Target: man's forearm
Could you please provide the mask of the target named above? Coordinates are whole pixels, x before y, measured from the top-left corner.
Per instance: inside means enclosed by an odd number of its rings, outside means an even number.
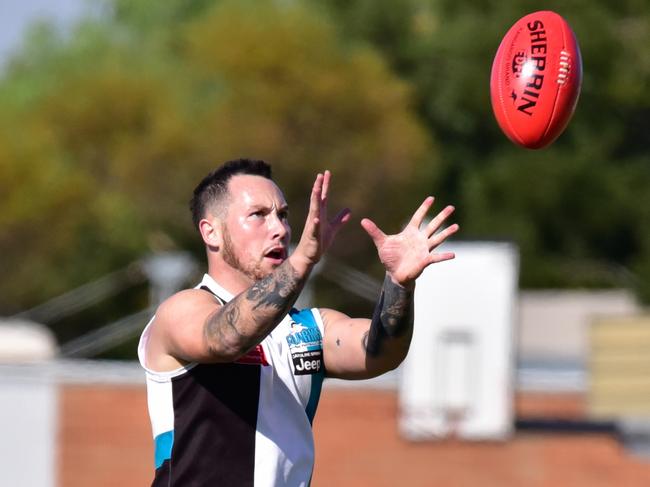
[[[219,309],[209,317],[204,328],[204,336],[209,348],[214,355],[226,360],[237,358],[262,341],[284,317],[292,307],[303,288],[309,273],[298,273],[288,259],[269,275],[253,284],[249,289],[241,293]]]
[[[375,308],[368,332],[364,336],[364,346],[368,355],[375,358],[379,357],[384,353],[387,343],[395,339],[408,335],[410,339],[413,327],[413,290],[402,287],[394,283],[389,276],[386,276],[379,299]],[[409,340],[404,342],[408,347]]]

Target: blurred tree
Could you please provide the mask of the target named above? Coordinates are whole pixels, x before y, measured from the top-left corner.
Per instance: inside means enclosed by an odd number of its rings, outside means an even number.
[[[299,233],[314,173],[329,167],[335,172],[333,206],[350,205],[358,216],[370,215],[397,228],[408,211],[420,202],[411,192],[436,169],[437,153],[413,112],[409,86],[395,77],[374,50],[341,41],[331,22],[297,2],[104,1],[107,17],[85,20],[70,37],[62,37],[45,24],[35,27],[25,50],[17,55],[0,81],[0,100],[8,108],[0,114],[0,152],[2,233],[0,243],[6,279],[1,283],[0,314],[10,314],[130,262],[153,250],[192,247],[202,257],[201,245],[191,226],[187,205],[193,187],[204,174],[224,160],[245,156],[270,160],[294,210],[293,223]],[[355,257],[361,266],[374,259],[371,242],[359,228],[344,234],[345,245],[339,245],[335,252]]]
[[[326,5],[347,37],[373,45],[383,53],[395,71],[413,84],[419,112],[435,139],[441,141],[444,164],[438,178],[428,183],[458,205],[465,238],[504,238],[516,241],[522,249],[521,283],[524,287],[613,286],[636,286],[640,297],[650,303],[650,255],[648,251],[650,160],[647,138],[650,131],[650,56],[650,11],[644,1],[579,0],[571,2],[550,1],[537,8],[524,0],[463,2],[444,0],[322,0],[314,5]],[[489,78],[492,60],[502,36],[519,17],[541,8],[553,10],[566,17],[576,33],[581,46],[584,68],[583,88],[576,112],[568,129],[551,148],[531,152],[514,146],[499,132],[490,109]]]
[[[350,205],[360,216],[369,212],[393,222],[398,218],[403,218],[402,209],[415,203],[407,198],[400,198],[400,191],[413,187],[419,176],[417,163],[426,158],[435,166],[436,157],[422,129],[411,112],[408,86],[390,74],[385,65],[371,50],[357,48],[339,42],[330,23],[297,5],[257,1],[252,10],[246,4],[226,2],[200,21],[192,25],[188,32],[188,58],[202,79],[202,86],[220,94],[216,103],[205,106],[201,123],[208,135],[203,141],[202,150],[223,160],[245,153],[259,154],[277,164],[277,170],[291,202],[298,202],[301,223],[306,191],[316,171],[329,167],[335,174],[334,204]],[[386,195],[390,195],[392,205],[386,205]]]
[[[11,314],[122,266],[153,250],[192,248],[202,259],[202,247],[191,226],[186,206],[192,188],[207,171],[226,159],[247,156],[270,160],[293,208],[292,223],[299,233],[314,172],[330,167],[335,173],[332,206],[350,205],[357,217],[369,215],[392,232],[428,192],[457,205],[465,238],[506,238],[517,242],[522,252],[521,284],[525,287],[610,286],[632,285],[650,303],[650,156],[646,139],[650,129],[650,12],[642,0],[551,1],[543,6],[561,13],[574,28],[582,48],[585,77],[577,111],[567,131],[547,150],[529,151],[513,146],[499,131],[491,112],[488,87],[492,58],[503,35],[515,20],[534,9],[524,0],[457,2],[446,0],[165,0],[101,0],[106,15],[81,22],[71,35],[62,35],[46,24],[35,26],[24,49],[14,58],[0,80],[0,269],[5,277],[0,287],[0,314]],[[344,230],[333,253],[354,262],[357,267],[379,271],[369,239],[357,228]],[[326,302],[347,297],[320,289]],[[65,324],[82,329],[87,322]],[[145,305],[134,298],[129,306]],[[115,307],[127,306],[122,297]]]

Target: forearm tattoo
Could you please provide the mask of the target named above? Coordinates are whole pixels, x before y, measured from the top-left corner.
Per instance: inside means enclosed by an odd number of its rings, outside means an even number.
[[[299,276],[288,260],[283,263],[273,272],[264,278],[256,282],[246,291],[237,296],[214,313],[209,319],[204,330],[208,343],[240,343],[242,351],[250,349],[261,341],[284,317],[295,302],[303,287],[307,276]]]
[[[287,260],[275,271],[275,272],[257,282],[250,288],[246,294],[246,298],[251,302],[254,310],[268,307],[282,311],[287,312],[297,297],[302,287],[303,281]]]
[[[412,330],[413,322],[413,291],[396,285],[390,278],[386,276],[379,299],[375,308],[369,329],[363,337],[363,345],[369,355],[375,357],[381,354],[383,344],[387,339],[399,337]]]

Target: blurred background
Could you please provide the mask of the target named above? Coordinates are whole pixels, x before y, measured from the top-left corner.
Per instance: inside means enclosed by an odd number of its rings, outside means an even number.
[[[455,273],[450,263],[437,281],[455,283],[423,295],[433,303],[430,328],[443,337],[445,362],[425,361],[432,348],[411,354],[405,366],[378,379],[354,383],[327,382],[315,424],[317,458],[313,485],[434,486],[648,485],[650,478],[650,151],[650,5],[646,0],[501,1],[395,0],[29,0],[0,2],[0,423],[0,464],[10,486],[145,486],[153,476],[153,452],[142,372],[136,362],[137,338],[159,301],[176,290],[196,283],[205,270],[202,243],[193,229],[187,205],[193,188],[206,173],[225,160],[247,156],[269,160],[291,206],[294,236],[301,230],[313,175],[326,168],[333,171],[332,207],[351,206],[354,221],[345,228],[301,299],[356,315],[370,315],[383,275],[372,243],[357,223],[367,215],[387,231],[396,232],[428,193],[437,196],[437,208],[454,203],[461,232],[450,246],[471,252],[485,247],[497,257]],[[492,60],[504,32],[523,14],[546,9],[560,13],[575,30],[583,54],[584,80],[575,115],[564,134],[549,148],[533,152],[514,146],[500,131],[490,110],[489,79]],[[472,430],[471,415],[497,407],[499,427],[488,433]],[[437,315],[435,303],[476,309],[460,329],[452,308]],[[412,418],[414,400],[427,417]],[[411,394],[424,386],[433,388],[424,398]],[[475,299],[495,295],[493,304]]]

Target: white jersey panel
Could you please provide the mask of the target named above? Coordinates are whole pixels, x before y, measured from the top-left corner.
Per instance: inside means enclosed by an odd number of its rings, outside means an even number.
[[[323,322],[317,309],[297,311],[293,309],[272,332],[256,348],[236,362],[244,367],[259,367],[259,388],[254,439],[254,462],[253,487],[285,487],[308,486],[311,479],[314,461],[313,435],[311,426],[319,398],[324,375],[322,349]],[[168,470],[158,472],[161,484],[169,476],[169,485],[176,485],[171,466],[181,459],[186,448],[192,449],[185,436],[178,448],[174,447],[174,434],[179,441],[184,428],[175,424],[174,398],[182,390],[181,383],[173,384],[183,377],[202,376],[205,365],[188,375],[197,364],[193,363],[171,372],[157,372],[147,368],[144,352],[149,335],[149,323],[142,334],[138,351],[141,364],[146,371],[149,410],[156,447],[161,443],[161,455],[156,454],[156,466],[171,462]],[[207,288],[222,302],[230,301],[233,296],[206,274],[197,288]],[[194,467],[186,466],[184,471],[191,473]],[[221,391],[234,391],[230,385]],[[165,443],[171,438],[172,446]]]

